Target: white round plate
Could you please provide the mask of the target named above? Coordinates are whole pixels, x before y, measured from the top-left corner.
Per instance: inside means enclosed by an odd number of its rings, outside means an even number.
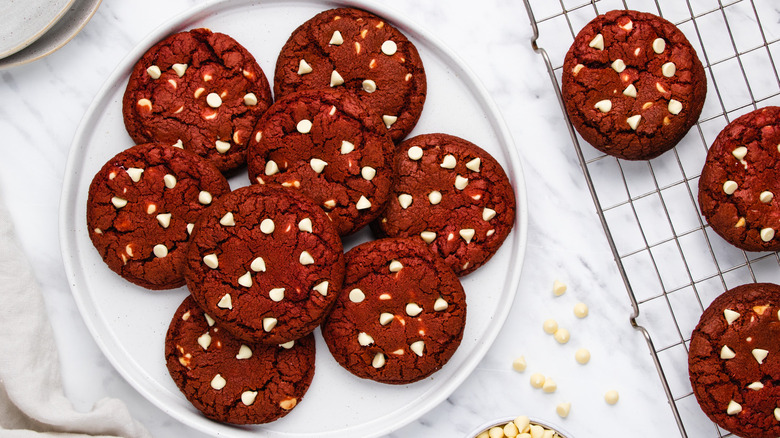
[[[24,48],[40,37],[56,23],[65,13],[75,0],[0,0],[0,17],[3,17],[0,29],[0,59]]]
[[[176,18],[147,36],[122,62],[91,104],[74,138],[66,170],[60,215],[61,251],[73,293],[85,321],[100,348],[123,377],[154,404],[182,422],[217,437],[255,437],[260,430],[267,437],[305,437],[380,436],[415,420],[448,397],[470,374],[490,347],[506,318],[517,289],[526,243],[527,209],[522,170],[508,130],[484,88],[451,51],[420,27],[387,7],[373,2],[350,0],[233,0],[205,3]],[[417,46],[427,71],[428,93],[422,117],[412,134],[443,132],[463,137],[483,147],[503,165],[514,187],[517,200],[516,226],[500,250],[484,267],[461,279],[467,294],[468,315],[463,340],[457,352],[441,370],[425,380],[407,385],[387,385],[360,379],[341,368],[331,356],[318,332],[316,370],[312,385],[300,404],[286,417],[265,425],[238,427],[209,421],[190,405],[168,375],[163,354],[164,337],[173,312],[188,293],[185,288],[169,291],[150,291],[133,285],[109,271],[92,245],[86,227],[86,204],[90,180],[110,157],[134,144],[124,129],[121,107],[122,96],[133,65],[151,45],[173,32],[202,26],[231,35],[253,53],[271,81],[276,57],[292,31],[320,11],[341,6],[360,7],[381,16],[401,30]],[[370,238],[367,230],[345,240],[345,249]],[[231,177],[232,188],[250,183],[245,173]]]

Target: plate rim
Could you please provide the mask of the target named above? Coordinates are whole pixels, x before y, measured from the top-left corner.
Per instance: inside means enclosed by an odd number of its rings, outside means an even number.
[[[26,48],[40,38],[47,32],[60,20],[64,17],[76,0],[67,0],[63,5],[63,7],[54,14],[44,26],[38,29],[28,36],[22,41],[15,45],[3,50],[0,48],[0,59],[10,56]]]
[[[507,173],[511,175],[516,204],[515,225],[506,242],[517,240],[517,251],[510,254],[511,268],[506,276],[508,289],[497,302],[497,310],[493,315],[493,322],[484,332],[469,356],[459,366],[460,371],[438,388],[434,395],[427,393],[424,405],[415,410],[416,415],[408,416],[390,426],[374,427],[371,437],[390,433],[416,420],[437,406],[454,392],[473,372],[495,341],[508,316],[518,290],[527,244],[528,210],[525,180],[516,145],[501,112],[478,77],[448,46],[420,25],[390,6],[371,0],[299,0],[319,4],[324,8],[337,7],[353,7],[366,10],[411,30],[452,61],[472,90],[473,97],[490,112],[490,124],[508,160]],[[207,12],[223,3],[232,8],[265,2],[262,0],[210,0],[201,4],[190,7],[167,20],[138,41],[120,61],[93,98],[77,128],[70,146],[60,200],[59,219],[60,250],[70,289],[85,324],[103,354],[123,378],[148,401],[183,424],[213,436],[222,436],[224,426],[202,417],[193,417],[168,408],[153,390],[154,386],[140,380],[112,353],[113,349],[97,326],[97,320],[92,318],[92,307],[76,289],[79,282],[74,266],[80,264],[69,249],[77,247],[75,231],[71,226],[77,219],[77,192],[69,189],[77,178],[79,173],[74,173],[81,149],[79,143],[87,129],[87,121],[92,118],[114,85],[123,76],[127,75],[137,59],[153,44],[165,36],[186,26],[188,22],[197,21],[206,17]],[[372,423],[380,422],[383,417],[377,417]],[[237,435],[243,430],[236,427]],[[280,2],[285,0],[270,0]]]

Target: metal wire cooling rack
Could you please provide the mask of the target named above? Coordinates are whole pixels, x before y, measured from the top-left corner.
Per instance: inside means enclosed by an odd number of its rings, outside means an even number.
[[[568,128],[598,213],[633,307],[631,324],[644,334],[682,436],[688,438],[708,438],[733,436],[712,423],[698,407],[688,379],[687,358],[690,335],[703,311],[715,297],[731,287],[750,282],[780,282],[780,258],[777,253],[746,253],[729,245],[713,232],[699,213],[697,198],[698,179],[710,144],[729,121],[758,107],[780,104],[780,78],[777,67],[780,62],[780,4],[772,0],[524,0],[534,31],[532,46],[544,59],[564,116],[565,112],[560,93],[560,81],[563,59],[577,32],[596,15],[615,9],[631,9],[654,13],[676,24],[692,43],[705,67],[708,83],[708,95],[698,123],[674,149],[653,160],[638,162],[620,160],[597,151],[580,138],[566,118]]]

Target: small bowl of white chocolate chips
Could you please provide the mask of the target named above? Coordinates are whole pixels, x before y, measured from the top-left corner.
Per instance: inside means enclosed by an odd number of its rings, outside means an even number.
[[[557,427],[536,419],[532,419],[522,415],[515,418],[507,418],[489,422],[481,426],[473,432],[468,435],[468,438],[570,438],[573,436]]]

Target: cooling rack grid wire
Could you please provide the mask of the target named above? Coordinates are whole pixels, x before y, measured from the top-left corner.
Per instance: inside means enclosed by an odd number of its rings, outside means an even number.
[[[697,200],[698,181],[708,148],[722,128],[730,121],[759,107],[780,104],[780,4],[771,0],[524,0],[534,31],[533,47],[543,56],[560,104],[560,82],[563,59],[577,32],[595,16],[614,9],[633,9],[660,15],[678,26],[694,46],[705,68],[709,91],[700,119],[676,148],[653,160],[635,162],[616,159],[594,149],[568,126],[584,174],[605,232],[633,306],[632,324],[644,333],[682,436],[690,438],[708,438],[733,436],[712,423],[699,408],[688,380],[687,357],[690,335],[704,309],[719,294],[738,285],[753,282],[780,282],[780,258],[777,253],[746,253],[729,245],[713,232],[699,212]]]

